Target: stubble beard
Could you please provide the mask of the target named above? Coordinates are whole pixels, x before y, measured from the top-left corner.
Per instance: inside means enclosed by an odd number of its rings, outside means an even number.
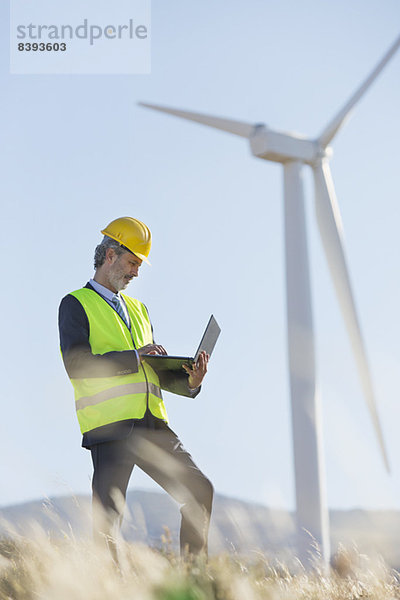
[[[131,280],[129,277],[127,280],[127,276],[120,268],[113,273],[110,273],[109,278],[110,283],[114,289],[118,292],[125,289],[129,284]]]

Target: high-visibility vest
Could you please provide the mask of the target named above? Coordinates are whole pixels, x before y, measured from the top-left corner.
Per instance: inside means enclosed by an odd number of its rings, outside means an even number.
[[[139,362],[137,373],[119,375],[107,377],[71,378],[75,393],[76,409],[81,432],[84,433],[101,426],[128,419],[140,419],[144,417],[147,407],[154,416],[168,422],[165,406],[163,401],[158,376],[148,364]],[[93,355],[102,355],[108,352],[131,350],[153,343],[152,328],[146,308],[140,301],[123,295],[131,321],[131,332],[116,311],[96,292],[88,288],[83,288],[71,293],[83,306],[89,322],[89,341]]]

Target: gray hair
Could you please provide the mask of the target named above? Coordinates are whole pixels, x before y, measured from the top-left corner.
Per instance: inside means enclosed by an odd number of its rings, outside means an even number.
[[[102,242],[96,247],[94,257],[94,268],[96,269],[100,267],[104,264],[106,256],[106,249],[110,248],[114,249],[117,255],[118,256],[126,252],[130,251],[118,242],[107,236],[104,236]]]

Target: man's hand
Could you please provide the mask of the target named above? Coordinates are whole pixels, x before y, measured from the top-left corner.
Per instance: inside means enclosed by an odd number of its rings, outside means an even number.
[[[154,344],[148,344],[138,349],[137,349],[141,362],[142,360],[142,355],[146,354],[153,355],[166,355],[167,353],[163,346]]]
[[[204,378],[207,371],[207,366],[209,359],[209,355],[204,351],[202,351],[199,356],[197,363],[194,363],[191,368],[186,365],[182,365],[185,370],[189,376],[188,381],[189,388],[194,389],[200,386]]]

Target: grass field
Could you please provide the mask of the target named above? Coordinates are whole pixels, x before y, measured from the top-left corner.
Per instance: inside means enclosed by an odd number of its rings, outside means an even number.
[[[389,600],[400,599],[400,575],[377,560],[372,563],[368,558],[354,551],[343,551],[335,557],[335,568],[327,575],[316,565],[312,572],[306,572],[295,559],[289,567],[274,561],[257,552],[244,556],[225,554],[210,557],[209,561],[181,562],[164,536],[162,547],[158,549],[124,543],[120,547],[120,569],[116,568],[105,548],[95,547],[91,540],[76,540],[71,532],[65,532],[55,540],[38,528],[32,540],[17,535],[0,541],[0,600],[250,600],[329,600],[366,599]]]

